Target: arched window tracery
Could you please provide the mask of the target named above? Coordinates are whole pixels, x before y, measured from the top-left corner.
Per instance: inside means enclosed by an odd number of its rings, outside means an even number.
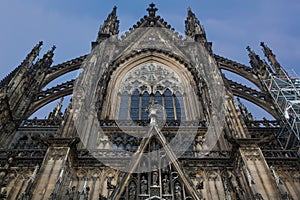
[[[172,70],[162,65],[150,63],[135,68],[129,71],[123,78],[123,84],[119,92],[120,97],[119,120],[147,120],[148,118],[147,108],[149,107],[149,103],[153,101],[164,108],[163,114],[159,117],[168,120],[185,120],[183,87],[179,76]]]

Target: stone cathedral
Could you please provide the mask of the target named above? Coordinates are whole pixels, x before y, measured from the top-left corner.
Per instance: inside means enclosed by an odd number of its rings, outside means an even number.
[[[262,59],[248,46],[249,67],[216,54],[212,51],[212,43],[206,40],[206,32],[193,11],[189,7],[187,17],[183,22],[185,29],[185,35],[178,34],[159,14],[156,7],[152,2],[146,10],[145,15],[123,35],[119,35],[119,23],[116,6],[100,26],[96,40],[92,42],[90,53],[57,65],[52,65],[55,47],[39,57],[42,42],[38,43],[19,66],[0,82],[0,199],[27,200],[173,200],[205,200],[294,199],[300,199],[299,124],[299,80],[289,76],[284,68],[280,65],[271,49],[263,41],[261,44],[266,60]],[[245,104],[246,100],[255,104],[273,116],[273,120],[265,118],[258,120],[254,118]],[[54,100],[58,102],[46,119],[31,118],[32,114]],[[75,70],[80,70],[78,77],[55,86],[45,87],[53,80]],[[254,88],[226,77],[226,71],[239,75],[253,84]],[[73,95],[63,110],[62,108],[65,103],[63,97]]]

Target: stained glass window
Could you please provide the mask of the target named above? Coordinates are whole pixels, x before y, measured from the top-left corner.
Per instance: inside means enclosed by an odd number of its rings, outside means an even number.
[[[134,90],[130,97],[127,93],[121,96],[121,101],[120,108],[119,119],[128,119],[128,110],[130,110],[130,118],[133,120],[148,120],[148,113],[146,110],[149,106],[152,97],[157,104],[162,106],[165,110],[165,114],[164,118],[167,120],[185,120],[184,103],[183,96],[178,92],[175,96],[168,88],[162,95],[158,92],[151,96],[147,91],[142,94],[137,90]],[[160,120],[162,120],[162,115],[160,115]],[[130,105],[130,107],[127,106]]]
[[[130,116],[132,120],[139,120],[139,113],[140,105],[139,107],[140,103],[139,105],[140,99],[140,94],[138,90],[134,90],[134,91],[131,96],[131,101],[130,112]]]
[[[173,96],[171,91],[168,88],[164,93],[164,105],[166,113],[166,119],[169,120],[173,120],[175,119],[174,112]]]
[[[128,111],[129,99],[129,95],[126,91],[121,97],[120,109],[119,114],[119,119],[126,120],[128,119]]]
[[[153,100],[165,110],[158,115],[159,120],[165,119],[166,120],[185,120],[184,99],[183,95],[184,89],[180,78],[178,74],[170,68],[161,64],[155,63],[145,63],[129,71],[123,79],[123,84],[120,90],[121,96],[119,119],[148,120],[148,113],[146,110],[149,106],[150,102]],[[126,93],[125,96],[121,94]],[[127,111],[125,110],[127,105]]]
[[[142,112],[141,117],[141,119],[146,119],[148,118],[148,114],[146,110],[149,106],[150,98],[150,94],[149,96],[148,92],[144,92],[142,96],[142,101],[141,114]]]

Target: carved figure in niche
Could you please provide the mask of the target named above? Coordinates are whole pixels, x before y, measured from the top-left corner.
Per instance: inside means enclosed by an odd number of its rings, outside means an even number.
[[[147,192],[147,183],[148,181],[144,178],[146,177],[142,176],[141,183],[141,194],[146,194]]]
[[[169,194],[170,187],[169,186],[169,182],[168,175],[165,175],[164,179],[162,181],[164,194]]]
[[[233,190],[237,198],[242,198],[243,196],[243,192],[241,188],[240,189],[239,184],[236,178],[233,174],[230,174],[229,179],[229,180],[232,184]]]
[[[200,175],[196,175],[197,185],[196,184],[196,189],[199,191],[203,189],[204,187],[203,179]]]
[[[152,183],[153,185],[157,185],[158,177],[158,172],[156,171],[155,170],[152,174],[152,180],[153,182]]]
[[[74,186],[73,185],[71,189],[70,187],[67,191],[67,194],[68,200],[72,200],[77,198],[77,195],[78,191],[77,193],[75,189],[77,188]]]
[[[136,194],[136,186],[134,182],[131,182],[129,187],[129,191],[128,194],[129,200],[135,200]]]
[[[112,185],[112,182],[111,184],[113,177],[114,176],[107,176],[107,188],[108,190],[113,189],[114,189],[114,185]]]
[[[175,185],[175,200],[182,200],[182,189],[179,182],[176,182]]]

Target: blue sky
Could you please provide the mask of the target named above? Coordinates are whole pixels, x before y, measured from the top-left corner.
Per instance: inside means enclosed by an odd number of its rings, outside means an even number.
[[[128,29],[147,13],[145,9],[153,1],[137,0],[91,0],[87,1],[71,0],[2,0],[0,8],[0,78],[2,78],[22,61],[33,46],[40,40],[44,41],[43,52],[47,51],[54,43],[57,47],[55,58],[55,63],[59,63],[86,53],[90,52],[90,42],[96,38],[98,29],[115,4],[118,8],[118,14],[121,32]],[[184,33],[184,23],[187,13],[187,7],[190,6],[206,29],[208,39],[213,42],[213,49],[215,53],[248,64],[247,52],[245,48],[248,44],[258,53],[262,55],[259,46],[259,41],[265,41],[275,52],[281,64],[290,69],[294,69],[300,73],[299,65],[300,57],[300,0],[254,0],[250,1],[230,0],[162,0],[154,1],[159,9],[158,14],[171,24],[177,31]]]
[[[45,52],[53,45],[57,46],[54,61],[54,65],[90,52],[91,43],[96,38],[99,27],[112,9],[115,4],[118,8],[117,12],[120,22],[120,33],[126,31],[142,17],[147,14],[146,8],[153,1],[140,0],[62,0],[2,0],[0,5],[0,80],[20,64],[32,47],[41,40],[45,42],[41,53]],[[259,44],[263,40],[275,53],[280,63],[287,69],[294,69],[300,77],[300,0],[254,0],[250,1],[232,0],[163,0],[154,2],[158,8],[157,14],[161,16],[179,32],[184,34],[184,21],[187,15],[187,6],[191,8],[205,28],[208,40],[213,42],[213,52],[248,65],[249,61],[245,47],[248,45],[263,57]]]

